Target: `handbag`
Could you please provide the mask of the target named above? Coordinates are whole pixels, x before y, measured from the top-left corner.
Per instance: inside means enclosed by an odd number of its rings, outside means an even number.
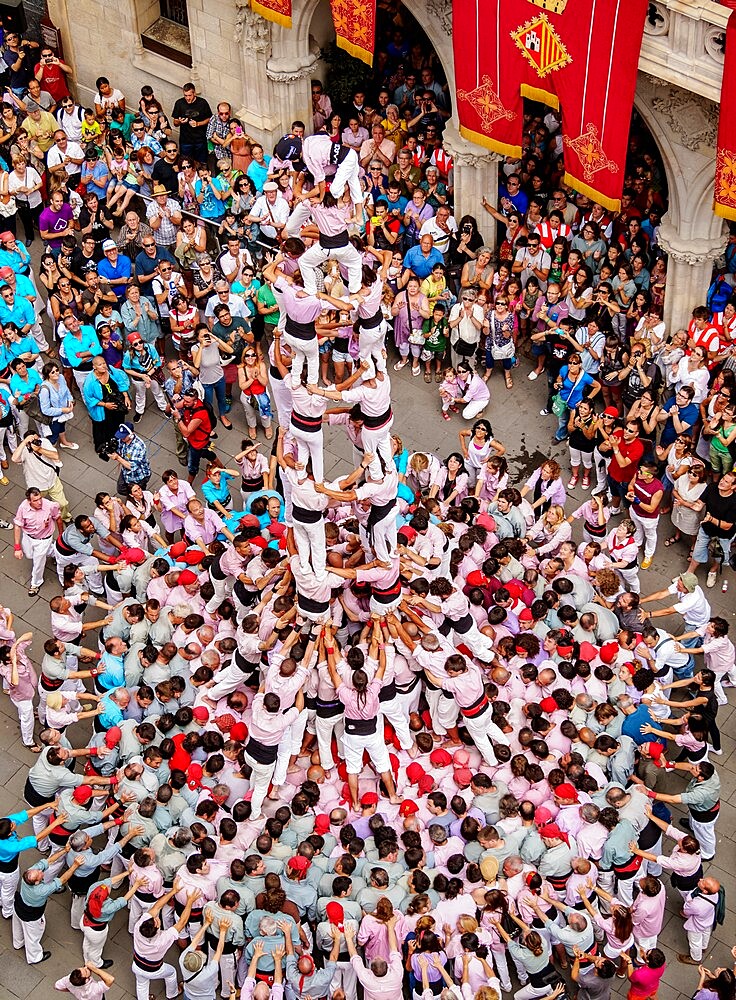
[[[496,345],[493,339],[493,334],[500,332],[495,315],[491,319],[493,326],[493,331],[490,335],[491,345],[490,344],[491,354],[494,361],[512,359],[515,355],[515,346],[512,338],[509,338],[504,344]]]
[[[569,401],[582,378],[586,372],[582,371],[568,393],[567,399],[563,399],[561,393],[559,392],[553,396],[552,403],[552,412],[559,418],[563,417],[569,406]]]
[[[406,294],[406,308],[410,332],[408,339],[409,344],[415,346],[423,346],[426,339],[423,330],[420,328],[414,328],[412,325],[412,318],[411,307],[408,292]]]

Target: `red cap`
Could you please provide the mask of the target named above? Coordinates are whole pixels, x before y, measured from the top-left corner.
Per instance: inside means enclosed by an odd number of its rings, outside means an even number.
[[[114,726],[106,731],[104,743],[110,749],[118,745],[122,737],[122,731],[118,726]]]
[[[647,751],[649,755],[658,767],[662,767],[662,756],[664,751],[664,747],[661,743],[655,742],[650,742],[646,745],[648,749]]]
[[[591,643],[587,641],[583,641],[580,645],[579,650],[579,658],[587,662],[591,662],[598,654],[597,648]]]
[[[133,344],[142,341],[140,334],[134,331],[128,335],[126,339],[129,344]]]
[[[404,540],[404,544],[410,545],[415,539],[417,536],[417,531],[408,525],[404,525],[397,533]]]
[[[246,724],[240,720],[232,726],[229,734],[231,739],[237,742],[244,742],[248,735],[248,730]]]
[[[250,544],[264,551],[267,546],[268,548],[268,543],[266,539],[261,536],[257,536],[250,540]]]
[[[558,644],[556,648],[556,652],[563,657],[567,657],[572,655],[574,648],[572,645]]]
[[[200,564],[205,557],[205,553],[199,548],[193,548],[186,551],[181,558],[188,566],[194,566]]]
[[[176,770],[181,771],[186,773],[191,763],[191,756],[179,746],[169,760],[169,767],[171,771]]]
[[[399,810],[399,815],[403,817],[416,814],[419,810],[419,807],[415,801],[407,799],[401,802]]]
[[[373,806],[378,804],[379,800],[378,795],[374,792],[365,792],[360,799],[360,804],[364,806]]]
[[[85,804],[91,800],[93,794],[92,789],[89,785],[80,785],[73,790],[72,799],[79,804]]]
[[[201,764],[195,762],[195,763],[190,764],[187,774],[187,785],[190,790],[196,790],[201,788],[202,786],[201,780],[203,772]]]
[[[260,527],[260,522],[257,516],[250,513],[243,515],[239,521],[238,526],[240,530],[250,527]]]
[[[542,711],[548,714],[557,710],[559,706],[554,698],[550,696],[543,698],[540,704],[541,709],[542,707]]]
[[[129,548],[123,547],[120,551],[120,556],[125,563],[136,565],[142,564],[147,558],[146,553],[141,548],[133,547]]]
[[[456,768],[454,772],[454,779],[458,787],[465,789],[470,786],[473,776],[472,771],[468,768],[462,767],[464,768]]]
[[[9,231],[5,231],[0,234],[0,242],[8,242],[12,241],[16,239],[15,235]]]
[[[557,824],[553,823],[548,823],[539,830],[541,836],[546,839],[559,839],[568,841],[568,838],[567,834],[563,833]]]
[[[531,622],[535,619],[530,609],[525,608],[518,614],[518,620],[521,622]]]
[[[169,555],[176,560],[186,551],[188,546],[186,541],[179,541],[169,547]]]
[[[229,733],[235,723],[235,717],[230,713],[224,713],[215,717],[215,724],[221,733]]]
[[[481,513],[476,517],[475,524],[491,532],[496,531],[496,522],[492,515],[485,513]]]
[[[431,792],[434,788],[434,780],[431,775],[425,773],[425,774],[420,777],[417,785],[418,793],[421,795]]]
[[[203,723],[209,721],[210,715],[209,710],[204,706],[198,706],[193,709],[192,715],[195,721],[199,722]]]
[[[611,406],[604,409],[603,415],[610,416],[616,418],[620,416],[619,410],[615,407]]]
[[[440,748],[435,748],[430,754],[430,763],[435,767],[446,767],[452,764],[452,757],[447,750]]]
[[[616,659],[620,648],[618,642],[614,641],[611,641],[606,643],[600,648],[599,655],[602,662],[608,665],[612,664]]]
[[[314,832],[319,835],[322,836],[329,831],[330,825],[330,820],[328,814],[319,814],[315,817],[314,828]]]
[[[407,766],[406,773],[407,778],[411,784],[417,784],[419,781],[426,773],[423,767],[417,762],[415,761]]]
[[[194,584],[198,582],[198,578],[196,574],[190,570],[186,569],[180,572],[178,579],[178,584],[185,586]]]
[[[515,653],[519,656],[524,656],[526,655],[526,651],[524,647],[520,646],[515,646]]]
[[[463,768],[469,764],[470,758],[469,752],[465,748],[460,748],[454,752],[452,758],[454,767]]]
[[[310,867],[311,863],[306,857],[300,856],[294,856],[288,861],[287,866],[291,869],[300,872],[306,872],[309,867]]]
[[[485,587],[488,583],[488,577],[485,576],[481,570],[473,570],[467,575],[466,580],[467,584],[472,587]]]
[[[5,279],[11,276],[15,273],[11,267],[6,265],[7,266],[0,267],[0,277]]]
[[[565,782],[556,787],[554,791],[554,795],[559,798],[566,799],[571,799],[575,802],[579,801],[578,795],[577,791],[572,784]]]
[[[327,918],[330,923],[336,925],[340,931],[344,930],[344,909],[342,905],[337,902],[333,901],[328,903],[327,902],[325,909]]]

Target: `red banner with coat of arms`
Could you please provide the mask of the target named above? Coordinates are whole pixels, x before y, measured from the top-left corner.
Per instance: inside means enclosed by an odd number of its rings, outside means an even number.
[[[504,155],[521,156],[524,122],[523,97],[541,101],[561,111],[566,183],[610,210],[619,210],[639,55],[649,0],[453,0],[453,28],[457,105],[462,135]]]
[[[373,61],[375,42],[376,10],[376,0],[329,0],[336,34],[336,44],[351,55],[371,65]],[[292,23],[292,0],[251,0],[251,9],[267,19],[289,28]]]
[[[736,9],[729,17],[726,33],[725,57],[721,96],[721,110],[717,141],[714,201],[714,213],[727,219],[736,221],[736,125],[730,109],[736,83]]]

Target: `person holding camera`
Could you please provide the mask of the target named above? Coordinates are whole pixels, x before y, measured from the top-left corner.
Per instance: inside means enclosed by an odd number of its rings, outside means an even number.
[[[33,50],[39,50],[38,42],[25,39],[21,41],[21,36],[17,32],[11,31],[5,35],[5,48],[2,54],[2,59],[9,72],[9,88],[16,96],[21,97],[34,73],[33,64]]]
[[[59,474],[61,463],[57,450],[34,432],[26,436],[20,443],[11,456],[11,461],[21,466],[27,489],[37,489],[44,498],[58,504],[63,522],[71,521],[69,506]],[[4,522],[0,527],[5,527]]]
[[[132,486],[140,485],[142,489],[146,488],[151,477],[151,468],[146,443],[135,433],[132,423],[121,423],[115,434],[115,439],[117,443],[117,451],[111,453],[110,457],[120,466],[120,472],[118,477],[117,486],[118,493],[124,497],[128,495]]]
[[[82,395],[92,423],[93,441],[96,453],[106,462],[109,458],[109,453],[117,431],[131,404],[129,395],[130,379],[122,369],[110,368],[104,358],[97,356],[92,363],[92,370],[87,376],[82,387]]]

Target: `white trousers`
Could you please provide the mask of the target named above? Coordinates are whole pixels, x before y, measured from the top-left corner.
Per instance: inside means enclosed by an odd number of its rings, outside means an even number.
[[[365,196],[360,183],[360,165],[356,150],[350,149],[342,162],[338,166],[330,185],[330,191],[338,201],[342,196],[347,185],[351,200],[355,206],[362,204]]]
[[[292,525],[295,542],[299,556],[302,571],[306,573],[313,571],[317,578],[324,578],[326,571],[326,552],[325,529],[323,520],[313,524],[307,524],[294,520]]]
[[[289,427],[293,405],[291,393],[287,386],[285,386],[283,380],[275,379],[270,376],[269,381],[271,397],[276,409],[279,424],[284,427]]]
[[[321,766],[327,771],[335,767],[335,762],[332,750],[332,737],[334,732],[339,756],[344,756],[342,745],[344,730],[343,713],[328,717],[321,717],[318,713],[315,717],[315,729]]]
[[[399,695],[389,700],[380,704],[379,709],[381,716],[392,725],[400,744],[402,750],[407,751],[412,748],[414,744],[409,726],[409,717]]]
[[[345,994],[346,1000],[357,1000],[357,976],[350,962],[338,962],[336,964],[335,970],[331,984],[331,988],[332,994],[336,990],[341,987]]]
[[[374,458],[368,468],[372,479],[376,480],[381,478],[385,475],[378,457],[382,457],[384,466],[387,471],[393,470],[394,464],[392,452],[391,431],[393,424],[393,417],[384,426],[374,429],[363,426],[361,434],[365,453],[373,454]]]
[[[370,329],[359,328],[359,357],[361,361],[366,360],[372,362],[377,371],[385,373],[387,369],[387,363],[385,355],[385,335],[388,328],[385,319],[377,327]],[[371,378],[372,372],[370,368],[366,373],[367,378]]]
[[[318,384],[319,370],[319,349],[316,335],[308,340],[295,337],[285,330],[283,336],[284,341],[291,349],[294,355],[291,369],[292,377],[299,381],[301,377],[304,365],[306,362],[308,383],[314,385]]]
[[[34,724],[33,701],[31,699],[14,703],[19,717],[21,737],[24,746],[29,747],[33,745],[34,739]]]
[[[20,873],[18,868],[14,872],[6,873],[0,873],[0,902],[3,919],[10,919],[13,914],[13,902],[16,889],[19,883]]]
[[[615,571],[623,580],[629,589],[634,593],[640,593],[640,585],[638,573],[638,567],[636,566],[629,569],[618,568]]]
[[[81,393],[82,393],[85,380],[90,373],[89,371],[81,371],[77,369],[72,369],[74,379]]]
[[[97,566],[97,561],[94,557],[74,552],[68,555],[62,555],[55,546],[54,553],[59,583],[63,585],[63,569],[70,564],[75,564],[84,570],[87,583],[92,591],[99,595],[103,593],[104,589],[101,573],[97,570],[92,568]]]
[[[135,410],[136,414],[143,414],[145,410],[146,392],[146,385],[141,379],[132,379],[135,396]],[[163,413],[168,405],[166,397],[160,384],[151,378],[150,385],[150,390],[159,408]]]
[[[396,511],[391,511],[373,526],[372,539],[361,524],[360,529],[360,536],[365,548],[371,548],[376,558],[387,563],[396,551],[397,545],[397,534]]]
[[[299,269],[303,278],[305,291],[314,296],[317,292],[317,272],[321,265],[330,259],[336,260],[346,268],[348,276],[348,288],[350,293],[356,293],[360,290],[362,282],[362,260],[360,254],[352,244],[348,242],[347,246],[332,248],[325,248],[318,243],[314,244],[299,257]]]
[[[488,707],[481,715],[474,718],[462,717],[462,721],[473,741],[486,763],[490,766],[495,766],[498,762],[490,739],[491,735],[498,741],[508,746],[508,740],[498,727],[491,720],[491,711]]]
[[[205,607],[209,613],[213,613],[231,593],[235,582],[234,578],[230,576],[226,576],[225,580],[216,579],[210,572],[210,581],[214,589],[213,597],[208,601]]]
[[[343,742],[345,754],[345,761],[348,774],[359,775],[363,768],[363,752],[367,751],[370,759],[378,773],[390,771],[390,762],[388,749],[383,740],[383,733],[378,726],[376,733],[367,735],[350,734],[344,733]]]
[[[687,935],[690,957],[697,962],[701,962],[706,951],[707,951],[711,935],[711,931],[701,932],[689,930]]]
[[[491,639],[480,632],[477,626],[474,623],[471,628],[466,632],[460,633],[453,630],[453,636],[455,641],[455,645],[464,644],[470,649],[472,655],[485,662],[490,662],[495,656]]]
[[[276,762],[272,764],[262,764],[256,761],[246,753],[244,758],[253,771],[250,779],[252,788],[251,809],[251,819],[258,820],[261,815],[261,808],[268,791],[275,770]]]
[[[52,535],[47,538],[34,538],[23,532],[21,539],[21,544],[24,556],[32,563],[30,587],[34,589],[43,585],[46,560],[54,548],[54,536]]]
[[[297,443],[297,460],[306,467],[307,462],[311,459],[314,478],[316,482],[324,482],[324,435],[321,429],[315,432],[306,432],[292,425],[289,429],[290,433]]]
[[[433,730],[436,735],[442,736],[447,735],[448,729],[454,727],[457,721],[458,711],[457,703],[451,698],[446,698],[440,690],[431,690],[427,689],[426,694]]]
[[[178,991],[177,972],[171,964],[164,963],[159,970],[152,972],[141,969],[134,963],[132,968],[136,981],[136,1000],[149,1000],[149,983],[163,979],[165,983],[165,994],[168,1000],[173,1000],[177,995]]]
[[[45,915],[35,921],[23,921],[13,912],[12,919],[12,936],[13,948],[17,950],[25,948],[26,963],[30,965],[39,963],[43,957],[42,939],[46,924]]]
[[[472,401],[465,406],[462,412],[462,418],[465,420],[469,420],[473,419],[485,410],[489,404],[489,400],[479,400],[477,401]]]
[[[701,823],[694,820],[691,815],[690,820],[692,832],[698,841],[700,847],[703,860],[708,860],[713,857],[716,851],[715,820],[708,823]]]
[[[640,547],[644,543],[644,558],[652,558],[656,549],[657,539],[657,529],[659,521],[659,517],[653,518],[642,518],[637,512],[635,506],[632,505],[629,512],[630,516],[636,527],[635,536],[635,540]]]
[[[98,968],[101,967],[103,960],[103,951],[109,932],[108,926],[101,930],[95,930],[89,927],[82,925],[83,937],[83,958],[86,964],[88,962]]]

